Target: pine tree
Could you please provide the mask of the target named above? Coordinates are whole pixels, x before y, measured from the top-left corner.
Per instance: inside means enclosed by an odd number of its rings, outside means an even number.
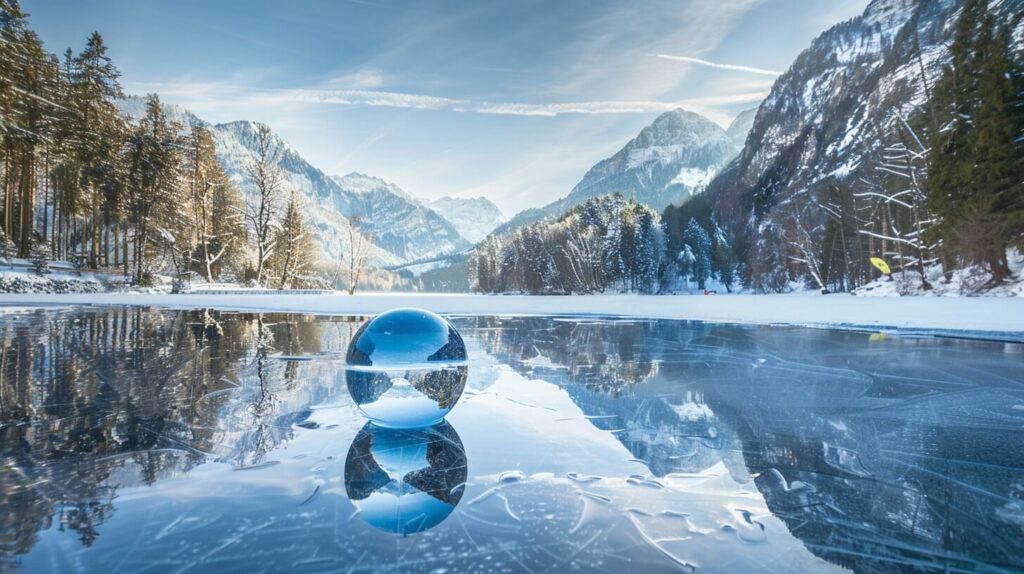
[[[712,277],[712,242],[706,231],[695,218],[691,218],[684,234],[684,241],[690,249],[692,260],[690,271],[691,276],[700,289],[705,289],[707,280]]]
[[[1003,281],[1010,273],[1006,257],[1006,248],[1019,239],[1022,219],[1021,186],[1020,112],[1013,105],[1021,99],[1014,85],[1015,74],[1008,30],[998,30],[994,14],[988,10],[986,0],[967,0],[958,23],[954,41],[951,47],[952,66],[946,69],[934,92],[932,105],[939,119],[939,129],[931,134],[928,182],[929,191],[928,206],[941,219],[932,232],[933,238],[942,242],[946,271],[950,271],[955,255],[970,263],[983,263],[991,273],[993,284]]]
[[[215,144],[209,130],[202,125],[193,126],[188,138],[188,150],[186,155],[190,210],[190,218],[187,231],[189,267],[200,274],[209,282],[214,281],[226,264],[236,264],[235,258],[244,241],[244,224],[241,219],[241,201],[239,193],[223,170],[217,158]]]
[[[711,221],[713,232],[713,250],[712,265],[713,273],[717,276],[728,292],[732,292],[732,286],[736,281],[736,259],[724,230],[720,226],[713,215]]]
[[[110,217],[105,215],[113,211],[112,206],[108,203],[111,196],[104,188],[115,181],[118,170],[118,156],[126,129],[112,100],[124,97],[118,80],[120,74],[107,53],[107,47],[102,37],[97,31],[87,38],[86,48],[74,59],[73,98],[77,112],[76,146],[75,155],[81,167],[81,175],[87,197],[88,258],[90,266],[97,267],[101,262],[101,237],[105,219],[109,221]]]
[[[133,131],[128,143],[128,208],[129,220],[135,229],[134,253],[135,259],[134,281],[138,284],[148,284],[151,280],[148,263],[155,255],[153,247],[158,244],[177,243],[171,233],[173,225],[171,218],[175,216],[181,203],[180,192],[180,154],[181,142],[175,125],[168,120],[158,97],[152,94],[147,98],[146,116]],[[160,238],[153,242],[153,232]]]
[[[10,263],[17,255],[17,248],[11,239],[4,233],[2,228],[0,228],[0,259],[6,263]]]
[[[275,233],[275,248],[270,267],[278,289],[286,289],[306,286],[312,283],[312,271],[317,265],[319,256],[304,219],[298,194],[292,190],[278,229]]]
[[[34,271],[41,275],[49,273],[50,259],[50,248],[43,242],[34,242],[30,250],[29,256],[32,262]]]

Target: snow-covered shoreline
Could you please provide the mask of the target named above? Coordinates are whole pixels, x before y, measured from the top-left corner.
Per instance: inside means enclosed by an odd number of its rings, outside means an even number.
[[[215,294],[101,293],[97,294],[0,294],[0,305],[24,307],[63,305],[126,305],[177,308],[209,308],[244,311],[281,311],[314,314],[374,314],[398,307],[415,306],[450,315],[590,315],[695,320],[713,322],[771,325],[781,324],[831,328],[885,330],[902,329],[966,335],[1024,342],[1024,298],[860,297],[845,295],[744,295],[688,296],[601,295],[589,296],[498,296],[463,294],[429,294],[385,293],[313,295],[293,294]]]

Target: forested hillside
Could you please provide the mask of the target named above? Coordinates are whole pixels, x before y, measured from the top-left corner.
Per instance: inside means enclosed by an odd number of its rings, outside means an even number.
[[[861,17],[839,25],[820,36],[778,81],[760,108],[742,154],[712,182],[704,196],[664,212],[671,253],[681,253],[691,217],[710,229],[715,217],[735,245],[744,283],[759,291],[785,291],[797,283],[833,291],[852,290],[878,276],[868,259],[879,256],[918,290],[930,290],[929,272],[941,268],[947,279],[957,268],[977,269],[970,292],[991,288],[1009,277],[1008,248],[1020,247],[1024,236],[1024,76],[1021,71],[1024,3],[1018,0],[988,3],[984,0],[936,1],[874,0]]]
[[[472,287],[479,292],[523,292],[533,294],[568,293],[602,293],[608,290],[654,293],[659,290],[659,277],[664,277],[664,238],[658,213],[634,200],[614,195],[588,200],[570,210],[556,220],[544,220],[523,226],[508,234],[493,234],[478,245],[468,263]]]

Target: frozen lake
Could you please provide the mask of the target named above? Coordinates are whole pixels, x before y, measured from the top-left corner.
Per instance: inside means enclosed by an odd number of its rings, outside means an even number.
[[[45,572],[333,572],[340,571],[431,572],[831,572],[1019,572],[1024,566],[1024,344],[848,331],[655,320],[537,317],[450,316],[470,351],[466,390],[442,428],[397,433],[367,426],[346,389],[344,351],[364,317],[115,308],[15,310],[0,315],[0,571]]]

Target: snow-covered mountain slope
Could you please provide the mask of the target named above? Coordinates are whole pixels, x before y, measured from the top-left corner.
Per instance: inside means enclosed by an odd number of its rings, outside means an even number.
[[[372,263],[378,266],[388,266],[457,252],[471,245],[452,225],[421,202],[396,186],[379,179],[359,174],[351,174],[341,178],[328,176],[303,158],[298,152],[275,134],[275,143],[281,150],[280,166],[284,172],[289,186],[301,194],[309,221],[314,228],[321,251],[328,261],[338,261],[348,251],[350,219],[359,216],[359,230],[372,239],[374,246],[371,255]],[[220,163],[246,197],[253,197],[255,193],[246,174],[246,169],[254,157],[256,124],[250,120],[211,125],[180,106],[165,103],[164,108],[169,118],[185,128],[195,125],[207,126],[214,138]],[[130,97],[118,103],[122,113],[131,119],[138,120],[145,115],[145,98]]]
[[[327,261],[339,261],[349,250],[350,237],[348,211],[350,204],[349,199],[333,180],[311,165],[285,142],[275,135],[276,145],[282,149],[279,165],[284,172],[288,187],[297,191],[302,197],[309,223],[313,226],[322,253]],[[219,159],[226,172],[247,198],[253,198],[257,193],[246,174],[247,167],[255,157],[257,123],[248,121],[239,121],[209,126],[216,145]],[[401,256],[377,244],[370,258],[375,265],[389,265],[402,261]]]
[[[444,197],[427,204],[430,208],[454,226],[464,238],[473,243],[478,242],[507,220],[499,208],[489,200],[483,197],[469,198]]]
[[[179,124],[185,130],[194,126],[208,126],[209,124],[196,116],[189,110],[179,105],[162,102],[162,107],[169,121]],[[115,102],[121,115],[136,123],[145,117],[147,101],[145,97],[139,96],[128,96]]]
[[[820,35],[778,80],[756,114],[753,128],[739,157],[711,183],[706,194],[721,223],[732,229],[742,243],[771,245],[782,232],[780,204],[801,211],[807,219],[805,227],[823,234],[827,194],[877,172],[882,153],[903,118],[910,119],[919,114],[943,67],[949,63],[949,47],[963,0],[872,0],[861,16],[837,25]],[[1000,0],[989,3],[1000,13],[997,21],[1013,24],[1020,39],[1024,0]]]
[[[743,149],[748,135],[752,129],[758,109],[753,108],[743,111],[737,115],[726,130],[727,135],[732,139],[739,149]]]
[[[568,196],[541,208],[527,210],[517,215],[498,231],[507,231],[546,217],[556,217],[572,207],[590,198],[616,193],[629,197],[660,211],[670,204],[679,204],[703,190],[714,177],[737,153],[739,148],[721,127],[700,115],[679,109],[664,113],[657,118],[616,154],[596,164],[571,191]]]
[[[350,218],[358,217],[361,229],[371,237],[375,244],[392,253],[403,261],[414,261],[460,251],[471,245],[449,221],[397,186],[378,178],[356,173],[330,178],[342,193],[345,204],[338,207]]]

